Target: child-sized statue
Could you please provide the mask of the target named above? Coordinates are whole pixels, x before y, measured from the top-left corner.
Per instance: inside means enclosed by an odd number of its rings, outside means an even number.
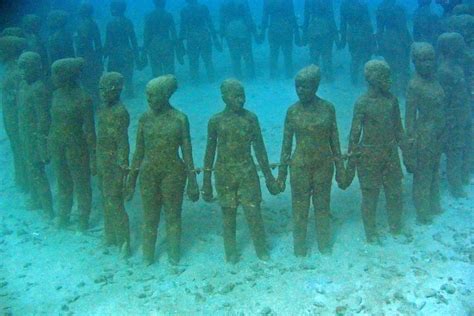
[[[216,189],[223,214],[225,256],[228,262],[235,263],[239,260],[236,245],[236,215],[238,206],[242,204],[246,216],[257,256],[262,260],[267,261],[269,257],[266,245],[266,239],[260,205],[262,199],[259,178],[251,153],[252,147],[265,178],[268,189],[273,195],[280,192],[271,171],[258,119],[252,112],[243,108],[246,100],[244,88],[240,82],[234,79],[224,80],[221,86],[222,98],[226,105],[225,109],[211,118],[208,124],[208,139],[204,164],[203,199],[210,202],[213,196],[212,183],[211,179],[215,156],[217,151],[217,158],[214,169],[215,173]]]
[[[26,47],[26,43],[25,39],[13,36],[0,37],[0,62],[4,67],[4,73],[1,84],[2,92],[2,110],[5,130],[10,142],[13,157],[15,177],[15,183],[22,191],[28,191],[28,182],[25,162],[21,144],[18,121],[18,113],[17,96],[21,78],[17,63],[18,58],[22,52]]]
[[[166,11],[165,7],[166,3],[166,0],[154,0],[155,10],[146,16],[144,28],[144,51],[148,54],[152,71],[153,78],[163,75],[175,73],[175,51],[181,59],[177,44],[178,44],[175,22],[172,14]]]
[[[97,172],[99,181],[99,185],[102,195],[104,210],[104,221],[105,241],[106,245],[115,245],[119,246],[124,257],[130,256],[130,242],[129,219],[124,206],[124,198],[125,180],[128,173],[129,159],[129,152],[128,129],[130,121],[129,114],[125,107],[120,100],[121,93],[123,89],[124,80],[122,75],[118,73],[113,72],[104,74],[100,81],[100,92],[102,104],[98,114],[97,141]]]
[[[40,34],[41,32],[42,21],[40,17],[36,15],[32,14],[27,14],[22,19],[22,27],[24,35],[27,41],[27,46],[26,50],[32,52],[38,53],[41,57],[43,69],[45,71],[49,71],[48,58],[45,44]]]
[[[330,197],[335,168],[336,174],[336,180],[340,186],[344,178],[345,170],[341,155],[338,130],[334,105],[316,95],[321,79],[320,69],[314,64],[301,70],[296,76],[295,83],[299,101],[289,108],[286,115],[278,181],[281,191],[284,191],[288,170],[290,166],[290,179],[292,195],[294,254],[298,256],[306,256],[307,252],[306,241],[309,208],[312,200],[315,213],[318,248],[323,253],[329,253],[331,249]],[[293,139],[297,140],[296,145],[293,153]]]
[[[383,188],[385,194],[390,232],[397,235],[401,229],[402,207],[402,172],[398,150],[404,139],[404,132],[401,119],[399,106],[397,98],[390,92],[391,84],[391,70],[385,61],[371,60],[365,66],[365,77],[368,83],[368,91],[359,98],[355,105],[349,142],[349,154],[350,158],[346,177],[347,185],[353,180],[356,168],[362,193],[362,215],[367,241],[371,243],[378,242],[378,236],[376,226],[376,212],[380,191]]]
[[[157,238],[157,229],[159,224],[161,209],[164,208],[166,223],[168,250],[168,258],[171,264],[178,264],[180,259],[181,217],[184,189],[187,181],[187,195],[194,202],[199,199],[199,190],[196,179],[196,172],[194,167],[188,117],[170,105],[170,99],[178,87],[177,79],[172,75],[165,75],[149,81],[146,89],[149,111],[142,115],[139,121],[136,142],[136,150],[134,154],[127,186],[127,200],[131,199],[134,193],[138,175],[140,175],[140,189],[144,211],[143,244],[143,252],[145,264],[150,265],[155,261],[155,246]],[[179,154],[180,150],[182,154],[182,159]]]
[[[49,137],[49,149],[54,171],[57,179],[58,206],[59,210],[58,227],[65,228],[69,223],[74,193],[76,194],[79,216],[78,230],[84,231],[88,228],[91,209],[92,192],[91,187],[91,174],[96,175],[96,140],[92,104],[92,100],[80,86],[79,79],[84,63],[83,58],[67,58],[56,61],[52,66],[52,81],[56,88],[53,94],[51,110],[51,125]]]
[[[469,179],[469,145],[471,134],[472,123],[471,110],[469,102],[469,89],[467,84],[463,67],[465,48],[465,43],[462,36],[458,33],[443,33],[438,40],[438,51],[440,60],[440,64],[438,70],[438,79],[446,94],[445,114],[446,120],[446,146],[445,150],[447,158],[446,172],[450,191],[455,198],[466,197],[462,182],[467,183]]]
[[[441,211],[439,191],[439,171],[442,148],[442,141],[445,125],[444,109],[445,101],[445,94],[436,77],[436,56],[434,48],[430,43],[414,43],[412,50],[412,58],[416,73],[410,82],[407,90],[406,113],[406,131],[410,144],[409,152],[410,159],[404,161],[410,171],[414,173],[413,184],[413,198],[417,213],[417,221],[423,224],[430,223],[433,216]]]
[[[134,97],[134,91],[133,78],[134,70],[134,63],[138,60],[139,54],[137,41],[134,26],[131,20],[124,16],[127,8],[126,2],[119,0],[113,0],[110,5],[111,14],[113,18],[107,25],[106,30],[106,34],[104,46],[104,58],[108,58],[107,71],[112,72],[119,72],[124,76],[125,84],[125,97]]]
[[[72,34],[68,31],[67,26],[69,15],[67,12],[60,10],[54,10],[49,13],[48,18],[49,35],[47,47],[49,59],[49,64],[52,65],[56,61],[60,59],[69,58],[75,57]]]
[[[50,114],[51,94],[48,88],[42,79],[44,73],[41,56],[37,53],[31,52],[26,52],[21,55],[18,62],[18,66],[22,75],[23,80],[20,85],[18,97],[19,121],[19,127],[25,162],[27,168],[31,200],[32,205],[38,203],[47,217],[54,218],[52,198],[49,181],[46,174],[45,167],[49,162],[47,151],[47,140],[50,124]]]
[[[85,62],[81,78],[82,83],[87,92],[91,95],[96,107],[99,100],[99,90],[98,92],[99,81],[103,71],[102,58],[102,45],[100,32],[97,24],[93,17],[94,9],[92,5],[88,3],[82,3],[79,9],[79,15],[80,19],[75,36],[76,53],[78,57],[84,58]]]

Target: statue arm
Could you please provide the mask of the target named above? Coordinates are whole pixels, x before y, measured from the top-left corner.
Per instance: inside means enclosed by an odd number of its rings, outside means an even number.
[[[35,116],[37,119],[38,124],[37,135],[37,147],[40,152],[40,156],[43,162],[49,161],[48,160],[47,146],[48,140],[48,136],[51,122],[50,109],[51,99],[51,95],[47,88],[43,87],[38,93],[37,103],[35,109]]]
[[[144,137],[143,124],[141,120],[140,121],[138,127],[136,139],[136,148],[133,157],[130,170],[128,182],[129,191],[134,192],[135,187],[138,176],[142,162],[144,158],[145,152],[145,142]]]
[[[208,202],[212,200],[213,193],[212,192],[212,172],[217,146],[217,140],[218,136],[217,133],[217,129],[215,120],[211,118],[208,124],[208,135],[205,156],[204,162],[203,179],[203,199]]]
[[[270,166],[267,153],[264,142],[261,130],[258,119],[256,117],[253,121],[253,146],[256,157],[264,176],[267,181],[273,179],[273,177]]]
[[[416,119],[417,114],[416,101],[417,98],[414,89],[410,87],[408,87],[406,101],[406,105],[405,126],[408,138],[412,138],[414,135],[414,130]]]
[[[334,112],[334,108],[332,114],[331,134],[330,143],[333,156],[335,162],[336,172],[336,178],[340,178],[338,176],[344,173],[344,164],[342,158],[338,129],[335,111]]]
[[[398,99],[394,98],[393,114],[392,115],[394,122],[395,134],[396,140],[398,144],[402,150],[405,149],[405,143],[406,139],[405,138],[405,134],[401,117],[400,109]]]
[[[120,167],[124,170],[128,170],[129,164],[129,157],[130,149],[128,137],[128,130],[130,122],[130,118],[128,113],[125,109],[124,113],[120,119],[119,131],[118,148],[118,162]]]
[[[280,181],[285,182],[287,177],[288,169],[292,152],[293,143],[294,131],[290,118],[290,114],[288,112],[285,120],[281,154],[280,159],[279,173],[278,177]]]
[[[83,116],[83,129],[85,134],[92,163],[95,164],[96,158],[95,160],[96,154],[96,140],[95,125],[93,109],[93,104],[92,100],[90,96],[84,96],[84,101],[83,107],[84,111]]]

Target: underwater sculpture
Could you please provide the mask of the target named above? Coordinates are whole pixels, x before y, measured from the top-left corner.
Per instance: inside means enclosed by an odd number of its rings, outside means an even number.
[[[107,24],[104,46],[104,58],[108,59],[107,64],[107,72],[118,72],[124,76],[125,97],[134,97],[134,91],[133,77],[134,71],[134,64],[139,58],[139,54],[137,40],[133,24],[131,20],[124,15],[128,5],[123,1],[119,0],[113,0],[110,5],[110,11],[113,19]]]
[[[407,24],[407,16],[405,8],[395,0],[383,0],[381,4],[377,7],[376,16],[378,49],[380,55],[382,55],[390,67],[393,78],[393,88],[396,93],[401,95],[405,94],[409,78],[410,54],[410,48],[412,40]]]
[[[186,41],[186,49],[189,60],[190,74],[192,82],[197,82],[199,79],[199,61],[201,57],[206,69],[209,82],[213,82],[215,76],[212,55],[213,43],[218,51],[222,51],[222,47],[213,23],[208,7],[195,0],[187,0],[187,5],[181,11],[181,20],[179,37],[180,41]]]
[[[372,55],[375,51],[376,42],[375,41],[372,24],[370,17],[368,5],[365,1],[357,0],[346,0],[342,2],[340,10],[340,39],[339,48],[341,49],[348,45],[349,51],[351,55],[351,63],[350,70],[351,80],[353,84],[359,83],[363,72],[363,67],[367,61],[369,61]]]
[[[162,75],[169,74],[174,74],[175,70],[175,52],[180,61],[182,62],[183,51],[178,45],[177,33],[173,16],[165,10],[166,0],[154,0],[155,10],[146,16],[144,30],[144,50],[148,55],[154,79],[155,78]]]
[[[101,108],[98,113],[97,136],[97,148],[96,152],[97,160],[97,173],[99,181],[99,187],[102,194],[104,213],[104,221],[105,245],[115,245],[119,247],[124,257],[128,257],[131,254],[130,245],[129,219],[124,206],[126,179],[129,169],[129,150],[128,129],[130,121],[129,113],[122,103],[120,99],[124,83],[124,79],[121,74],[112,72],[104,74],[100,81]]]
[[[241,62],[243,58],[247,72],[247,77],[251,78],[255,78],[255,66],[254,61],[252,39],[257,37],[257,31],[247,0],[224,0],[220,8],[220,29],[221,37],[225,39],[229,49],[232,65],[234,75],[238,78],[242,78]]]
[[[69,58],[75,57],[75,54],[73,44],[73,38],[67,28],[67,24],[70,17],[68,13],[64,11],[60,10],[52,10],[48,15],[47,21],[49,29],[49,35],[47,44],[47,48],[49,60],[49,65],[51,65],[56,61],[60,59]]]
[[[1,85],[2,91],[2,109],[4,125],[10,144],[13,156],[15,184],[24,192],[28,192],[28,181],[24,156],[21,143],[18,119],[18,109],[17,98],[19,86],[21,81],[21,77],[17,63],[18,58],[26,47],[27,43],[25,39],[13,36],[4,36],[0,38],[0,61],[4,66],[5,71]]]
[[[89,217],[91,210],[92,191],[91,186],[91,175],[96,175],[96,140],[92,102],[90,97],[79,84],[80,75],[85,61],[81,58],[65,58],[53,63],[51,71],[53,84],[56,88],[53,93],[51,109],[51,124],[48,142],[49,153],[57,180],[58,218],[58,228],[64,228],[68,226],[75,192],[79,214],[78,230],[83,231],[89,228]]]
[[[268,38],[270,54],[269,60],[270,62],[270,77],[274,79],[277,74],[279,53],[282,52],[285,68],[285,76],[290,79],[293,75],[293,44],[301,45],[301,39],[295,13],[293,0],[264,0],[263,5],[263,13],[260,38],[264,39],[266,33],[268,33]]]
[[[402,206],[402,179],[403,175],[399,156],[398,149],[404,145],[404,132],[397,98],[390,92],[391,84],[391,73],[388,65],[385,61],[371,60],[365,66],[365,75],[368,85],[368,90],[357,101],[355,105],[349,141],[349,159],[345,185],[349,185],[353,179],[357,170],[362,196],[362,216],[367,242],[371,243],[378,242],[378,236],[376,224],[376,211],[380,192],[383,187],[385,196],[389,225],[391,234],[397,234],[401,232]]]
[[[96,22],[93,18],[94,10],[93,5],[85,3],[79,7],[79,14],[80,20],[76,32],[75,37],[76,56],[84,59],[85,63],[81,76],[81,81],[88,94],[90,94],[96,106],[99,101],[99,90],[98,92],[99,81],[103,71],[102,56],[103,50],[100,31]]]
[[[39,53],[27,52],[21,55],[18,62],[18,66],[22,76],[22,81],[19,88],[18,97],[18,108],[19,130],[30,191],[30,199],[29,203],[31,208],[40,207],[46,216],[50,219],[54,218],[52,196],[49,181],[46,174],[45,168],[49,161],[47,150],[47,141],[50,125],[50,120],[51,92],[43,80],[43,61]]]
[[[252,157],[252,148],[262,171],[268,190],[273,194],[279,194],[279,189],[271,171],[258,119],[252,112],[243,108],[246,100],[244,88],[240,82],[234,79],[227,79],[221,85],[222,98],[226,106],[222,112],[215,114],[208,122],[208,137],[204,165],[204,174],[202,192],[202,198],[209,203],[213,198],[212,175],[213,169],[215,174],[215,185],[223,216],[223,234],[226,262],[235,263],[239,260],[236,242],[236,218],[238,206],[242,205],[244,210],[255,249],[258,258],[265,261],[269,260],[263,220],[260,207],[261,199],[261,189],[256,167]],[[216,153],[217,159],[214,164]]]
[[[471,140],[472,118],[471,110],[469,102],[470,98],[468,85],[467,84],[463,67],[466,46],[462,36],[458,33],[443,33],[438,40],[438,51],[440,62],[438,69],[438,79],[446,94],[445,114],[446,120],[446,143],[445,150],[447,161],[446,172],[450,191],[453,196],[458,198],[467,196],[462,185],[469,182],[470,161],[469,156],[469,145]]]
[[[416,70],[416,74],[410,82],[407,91],[405,125],[408,142],[404,157],[404,162],[408,170],[413,173],[413,200],[417,213],[417,222],[426,224],[431,222],[433,216],[441,212],[439,189],[439,169],[445,129],[445,116],[444,107],[446,101],[444,91],[436,77],[436,54],[432,44],[424,43],[415,43],[412,47],[412,60]]]
[[[304,9],[303,40],[303,44],[308,44],[311,62],[321,67],[322,76],[324,80],[333,81],[333,45],[339,43],[339,36],[335,20],[333,4],[333,0],[305,0]]]
[[[28,14],[23,17],[21,23],[24,36],[27,42],[27,46],[26,51],[28,51],[37,53],[41,56],[43,71],[47,72],[49,71],[48,56],[45,43],[41,37],[40,33],[41,31],[42,21],[40,17],[36,15],[32,14]]]
[[[177,79],[172,75],[165,75],[152,80],[147,85],[146,89],[149,111],[143,114],[139,119],[136,142],[136,148],[133,158],[127,184],[127,199],[129,200],[133,197],[138,176],[140,176],[140,188],[144,212],[143,243],[143,254],[145,264],[150,265],[155,261],[155,246],[157,238],[157,233],[162,207],[165,213],[168,250],[168,259],[171,264],[178,264],[180,257],[181,229],[181,216],[184,190],[187,182],[187,196],[194,202],[199,199],[199,190],[196,179],[196,171],[194,167],[188,119],[186,115],[172,107],[169,101],[178,87]],[[181,150],[182,158],[177,154]]]
[[[436,45],[437,39],[441,31],[441,21],[439,16],[434,12],[431,9],[432,0],[418,0],[418,8],[415,10],[413,18],[413,37],[414,41],[419,42],[427,42],[432,45]]]
[[[308,217],[311,201],[313,201],[316,221],[316,233],[319,250],[323,253],[329,253],[331,249],[331,231],[330,198],[334,169],[336,173],[336,180],[341,187],[345,177],[345,169],[341,154],[335,110],[333,105],[316,95],[321,79],[321,74],[318,67],[313,65],[300,70],[295,79],[296,91],[300,100],[289,108],[286,115],[279,171],[277,181],[282,192],[284,191],[288,171],[290,167],[290,180],[292,195],[294,252],[296,256],[306,256],[307,252],[306,241]],[[293,141],[294,137],[297,142],[293,153]]]

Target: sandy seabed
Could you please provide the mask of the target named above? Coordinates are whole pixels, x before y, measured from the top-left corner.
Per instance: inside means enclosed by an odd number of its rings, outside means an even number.
[[[306,259],[293,257],[290,191],[274,197],[264,190],[262,208],[272,260],[266,264],[256,259],[243,213],[238,211],[238,240],[241,257],[239,264],[231,265],[224,263],[220,207],[216,204],[184,202],[182,257],[180,266],[170,266],[167,260],[164,221],[160,224],[156,263],[148,268],[142,264],[140,247],[142,212],[139,194],[126,206],[131,218],[133,256],[127,261],[120,259],[116,249],[103,247],[100,197],[95,189],[91,231],[84,235],[71,230],[59,231],[43,220],[38,212],[25,210],[24,198],[13,186],[10,149],[2,127],[0,137],[0,162],[3,167],[0,172],[0,313],[9,315],[325,315],[474,315],[474,202],[474,183],[468,187],[469,199],[455,200],[448,196],[444,181],[442,189],[442,204],[444,211],[431,226],[416,226],[411,199],[411,175],[404,178],[405,201],[403,233],[397,239],[388,234],[383,198],[381,197],[378,218],[383,245],[366,245],[359,208],[360,196],[357,180],[345,193],[334,185],[332,206],[334,243],[332,255],[323,256],[318,252],[315,237],[314,213],[310,215],[308,241],[310,253]],[[283,122],[286,108],[296,100],[292,80],[265,80],[262,72],[258,80],[246,83],[247,107],[258,115],[271,162],[278,162],[281,143]],[[202,165],[206,141],[207,122],[210,116],[223,108],[217,84],[193,86],[184,83],[171,101],[190,118],[196,166]],[[336,60],[336,67],[339,77],[334,84],[321,86],[320,95],[335,104],[342,146],[345,153],[354,103],[363,88],[352,88],[347,79],[341,75],[347,72]],[[139,74],[137,80],[139,98],[125,101],[133,120],[129,132],[133,152],[137,121],[146,106],[142,93],[146,74]],[[266,65],[263,54],[257,54],[257,63]]]

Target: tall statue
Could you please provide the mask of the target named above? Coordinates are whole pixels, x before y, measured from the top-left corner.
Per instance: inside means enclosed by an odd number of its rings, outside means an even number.
[[[196,83],[199,78],[199,63],[201,57],[207,72],[208,80],[213,83],[215,75],[212,55],[213,43],[217,50],[222,50],[221,44],[216,31],[207,5],[202,4],[197,0],[187,0],[187,5],[181,11],[181,20],[179,37],[180,41],[186,41],[186,49],[189,61],[191,81]]]
[[[339,37],[335,19],[333,4],[333,0],[305,0],[304,9],[303,40],[304,45],[308,44],[311,62],[316,65],[320,65],[323,79],[329,81],[333,81],[333,50],[334,44],[339,44]]]
[[[98,113],[97,136],[97,172],[99,181],[99,185],[102,195],[104,214],[105,245],[115,245],[119,247],[124,257],[130,256],[130,242],[129,219],[124,206],[126,178],[128,174],[129,166],[129,152],[128,129],[130,121],[130,117],[126,108],[120,99],[124,83],[124,79],[121,74],[112,72],[103,75],[100,82],[101,107]]]
[[[50,219],[54,218],[52,196],[49,181],[46,174],[45,168],[49,161],[47,150],[47,141],[50,124],[50,117],[51,93],[43,80],[44,71],[42,58],[38,53],[30,52],[26,52],[21,55],[18,62],[18,66],[22,75],[22,81],[20,85],[18,96],[19,125],[19,129],[24,158],[29,181],[30,195],[30,206],[42,209],[46,217]]]
[[[100,32],[97,24],[93,17],[94,9],[91,4],[81,4],[79,11],[80,20],[76,32],[75,44],[76,50],[76,56],[83,58],[85,62],[81,77],[81,81],[88,94],[91,95],[96,106],[99,101],[99,90],[98,92],[99,81],[103,71],[102,56],[103,50]]]
[[[56,61],[52,66],[52,81],[56,88],[53,93],[51,109],[51,125],[48,139],[49,143],[48,147],[57,181],[58,217],[58,228],[66,228],[69,224],[74,195],[75,195],[79,212],[78,230],[83,231],[87,230],[89,226],[89,218],[91,211],[92,203],[91,175],[96,175],[96,140],[92,102],[90,97],[81,86],[79,80],[85,61],[81,58],[67,58]]]
[[[136,142],[136,147],[128,179],[127,190],[127,199],[129,200],[133,197],[138,176],[140,176],[140,189],[144,212],[143,243],[143,253],[145,265],[151,265],[155,260],[155,251],[157,236],[157,230],[160,220],[160,215],[163,207],[166,220],[166,231],[168,247],[168,259],[171,264],[178,264],[180,259],[181,229],[182,231],[181,216],[184,191],[187,182],[187,196],[194,202],[199,199],[199,190],[196,179],[196,171],[194,167],[188,117],[170,104],[170,99],[178,87],[177,79],[172,75],[165,75],[152,80],[147,85],[146,89],[148,104],[150,109],[139,118]]]
[[[55,10],[50,12],[47,19],[49,30],[49,35],[48,39],[47,48],[49,59],[49,65],[51,65],[56,61],[60,59],[69,58],[75,57],[73,42],[73,38],[67,27],[68,21],[71,18],[67,12],[59,10]]]
[[[1,84],[2,94],[2,111],[4,127],[9,140],[13,157],[15,184],[23,191],[28,191],[28,179],[24,157],[21,142],[18,121],[18,103],[17,99],[19,86],[21,81],[21,76],[17,63],[18,59],[22,52],[26,47],[27,43],[24,38],[13,36],[4,36],[0,38],[0,62],[4,67],[4,73]]]
[[[301,39],[295,13],[293,0],[265,0],[263,3],[263,14],[261,28],[261,37],[264,37],[267,32],[270,51],[270,77],[274,79],[277,74],[277,69],[278,59],[281,51],[284,60],[285,70],[285,74],[287,78],[291,78],[293,75],[293,43],[300,45]]]
[[[463,37],[458,33],[443,33],[438,40],[438,51],[440,63],[438,70],[438,79],[446,94],[445,114],[446,120],[446,145],[445,150],[447,161],[446,172],[450,190],[452,195],[458,198],[467,196],[462,185],[469,183],[469,165],[470,161],[469,156],[469,145],[471,140],[472,120],[472,116],[469,101],[469,90],[463,67],[466,46]]]
[[[381,189],[384,190],[390,233],[395,234],[400,234],[402,223],[402,180],[403,176],[398,149],[404,146],[405,139],[398,100],[390,91],[392,82],[390,68],[385,61],[371,60],[365,66],[365,75],[368,85],[368,90],[356,101],[349,140],[349,157],[348,168],[346,176],[347,186],[354,179],[356,169],[358,174],[362,195],[362,216],[367,242],[372,243],[378,242],[378,231],[376,225],[376,210]]]
[[[152,74],[154,78],[163,75],[175,73],[175,51],[178,57],[181,52],[179,51],[177,35],[175,24],[173,17],[165,8],[166,0],[154,0],[155,6],[155,10],[146,16],[144,30],[144,51],[148,54],[152,70]]]
[[[238,78],[242,78],[242,66],[241,68],[242,59],[245,64],[247,72],[247,77],[251,78],[255,78],[255,66],[254,62],[252,38],[256,38],[257,36],[256,26],[253,19],[247,0],[226,0],[221,4],[220,11],[220,29],[221,37],[225,39],[229,49],[232,65],[234,75]]]
[[[246,98],[244,88],[240,82],[234,79],[229,79],[222,82],[221,89],[222,97],[226,106],[224,110],[211,118],[208,124],[208,138],[204,164],[203,199],[209,202],[213,200],[212,173],[213,169],[215,173],[215,185],[219,201],[223,214],[224,245],[226,261],[235,264],[239,258],[236,239],[236,218],[238,206],[242,204],[249,227],[256,253],[258,258],[265,261],[269,260],[263,220],[260,205],[262,199],[259,179],[252,155],[253,150],[265,178],[268,189],[273,194],[280,193],[271,171],[258,119],[253,113],[243,108]],[[216,152],[218,157],[215,162]]]
[[[415,10],[413,18],[413,40],[417,42],[427,42],[432,45],[436,45],[437,38],[440,34],[441,30],[441,21],[439,16],[434,12],[431,9],[432,0],[418,0],[418,8]]]
[[[133,82],[134,66],[139,57],[138,46],[134,26],[131,20],[124,16],[127,6],[125,2],[121,0],[113,0],[110,5],[112,20],[107,24],[105,41],[104,46],[104,58],[108,59],[107,68],[107,72],[118,72],[124,76],[125,84],[125,90],[124,92],[126,97],[134,97],[134,86]]]
[[[319,250],[323,253],[331,252],[332,244],[330,202],[331,189],[335,171],[337,184],[342,185],[345,175],[345,169],[341,154],[335,109],[331,103],[321,98],[316,94],[321,80],[321,73],[318,67],[312,65],[301,70],[297,75],[295,80],[296,92],[300,100],[290,107],[286,114],[278,180],[281,191],[285,190],[288,168],[290,168],[290,180],[292,195],[292,201],[294,228],[293,234],[294,246],[294,252],[296,256],[306,256],[307,252],[306,240],[309,210],[312,201],[315,213],[316,223],[316,233]],[[294,139],[296,144],[293,151]]]
[[[25,37],[27,41],[27,46],[26,50],[32,52],[38,53],[41,57],[43,70],[46,72],[49,71],[48,56],[45,43],[41,35],[42,21],[40,17],[36,15],[32,14],[27,14],[22,19],[22,29]]]
[[[351,64],[350,68],[351,80],[353,84],[359,83],[363,74],[363,67],[370,59],[375,49],[375,41],[371,19],[369,14],[369,10],[367,2],[362,0],[346,0],[342,2],[340,12],[340,28],[341,36],[339,48],[344,48],[347,43],[351,57]]]
[[[436,76],[436,54],[432,45],[425,42],[413,44],[412,51],[412,60],[417,72],[409,83],[407,94],[405,124],[407,136],[409,142],[407,150],[410,158],[404,161],[408,168],[413,174],[413,199],[417,213],[417,222],[424,224],[430,223],[433,217],[441,211],[439,188],[440,159],[442,150],[445,127],[445,115],[444,108],[446,100],[444,92]]]
[[[389,64],[393,78],[393,86],[394,92],[400,95],[405,94],[409,78],[410,50],[412,39],[408,29],[406,9],[395,0],[383,0],[381,4],[377,7],[376,15],[377,27],[377,38],[380,55],[384,56],[385,61]]]

